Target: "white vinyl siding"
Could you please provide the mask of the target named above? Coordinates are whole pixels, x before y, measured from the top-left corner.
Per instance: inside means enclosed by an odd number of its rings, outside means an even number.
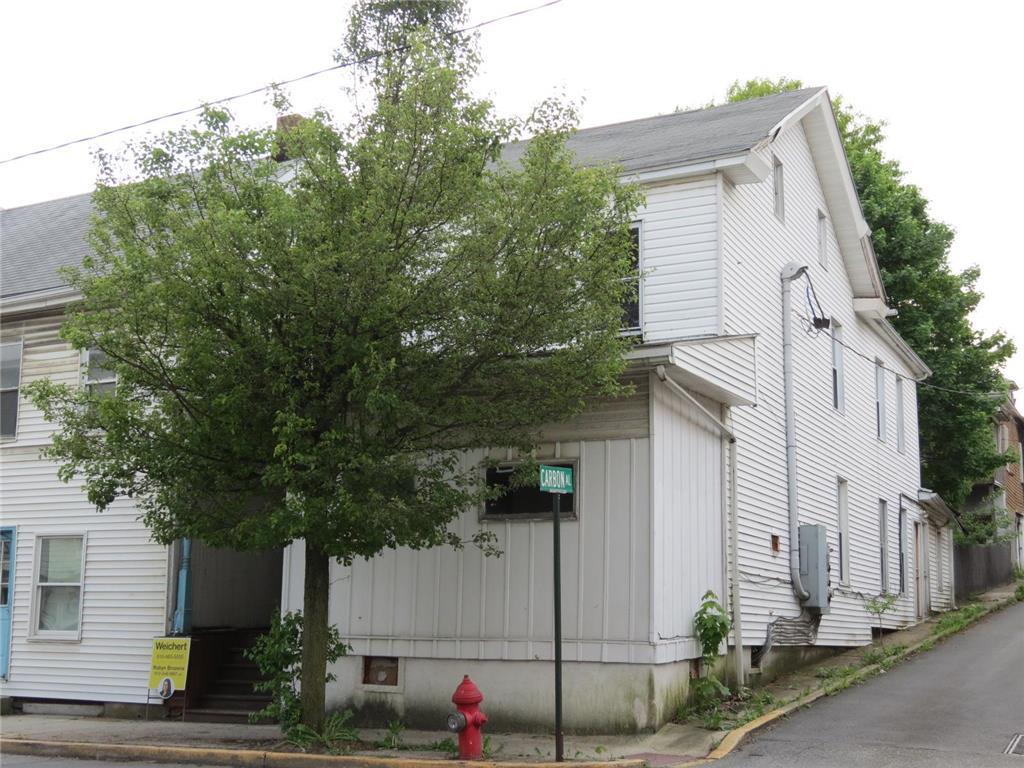
[[[57,476],[57,464],[40,456],[40,449],[49,444],[52,428],[29,400],[21,399],[17,440],[5,444],[0,452],[0,495],[4,524],[17,526],[14,577],[11,599],[12,633],[9,676],[4,685],[4,695],[68,700],[145,703],[152,637],[165,634],[168,599],[168,547],[156,544],[138,517],[138,508],[129,500],[120,499],[100,515],[86,498],[78,481],[63,484]],[[76,632],[60,640],[36,631],[38,545],[44,537],[83,537],[84,563],[81,574],[81,620]],[[22,321],[3,319],[2,340],[23,338],[22,385],[45,378],[74,387],[82,384],[82,356],[57,335],[63,317],[54,315]]]
[[[646,188],[646,203],[636,214],[642,222],[640,236],[642,327],[644,341],[675,340],[688,337],[715,335],[719,329],[720,291],[718,187],[714,176],[701,179]]]
[[[794,391],[801,523],[826,525],[831,551],[838,552],[836,477],[848,480],[849,584],[839,584],[837,562],[830,613],[822,619],[817,640],[818,645],[851,646],[870,642],[871,618],[860,595],[877,593],[879,582],[878,499],[917,494],[920,482],[915,386],[905,386],[906,453],[900,454],[876,438],[874,359],[907,379],[912,373],[882,336],[853,310],[853,291],[832,225],[828,219],[828,271],[817,266],[817,212],[829,210],[817,180],[816,165],[804,138],[803,127],[798,124],[783,131],[762,158],[770,167],[773,151],[786,166],[786,227],[780,227],[772,211],[771,175],[760,183],[723,186],[724,333],[757,333],[757,408],[739,407],[731,409],[738,440],[739,552],[744,645],[762,645],[768,624],[779,616],[796,616],[801,611],[789,585],[785,441],[782,372],[782,319],[779,274],[785,263],[795,259],[814,266],[814,288],[825,314],[840,325],[843,344],[868,356],[843,354],[843,410],[835,409],[831,372],[832,334],[794,333]],[[888,629],[916,621],[912,597],[902,597],[882,621]],[[770,545],[772,535],[780,536],[782,552],[773,557]],[[909,508],[912,523],[919,513],[915,506]]]

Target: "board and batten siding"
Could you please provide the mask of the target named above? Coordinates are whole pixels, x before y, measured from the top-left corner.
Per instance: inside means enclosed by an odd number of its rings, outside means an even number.
[[[168,548],[153,543],[132,502],[121,499],[100,515],[74,481],[65,485],[57,478],[57,464],[40,458],[40,449],[48,443],[52,427],[23,395],[20,400],[17,439],[0,445],[0,513],[4,523],[17,528],[15,577],[12,607],[12,639],[9,673],[3,692],[10,696],[139,703],[146,701],[151,638],[165,633],[168,596]],[[44,535],[86,535],[86,547],[83,580],[81,639],[74,641],[37,640],[30,637],[37,538]],[[0,332],[4,341],[24,339],[21,386],[42,378],[72,385],[80,381],[80,355],[57,336],[60,316],[4,323]]]
[[[645,187],[646,201],[634,217],[641,222],[642,320],[644,341],[652,342],[718,334],[720,322],[719,224],[719,204],[718,183],[713,175],[694,180]]]
[[[819,523],[827,526],[835,590],[830,613],[821,620],[818,644],[849,645],[869,642],[871,618],[863,608],[863,599],[882,590],[879,542],[879,498],[888,502],[890,590],[898,590],[898,521],[901,493],[915,499],[919,483],[916,387],[904,363],[880,336],[854,313],[851,290],[803,127],[799,123],[785,130],[762,154],[770,166],[773,153],[783,163],[785,178],[785,221],[774,214],[771,175],[761,183],[723,186],[723,283],[725,333],[758,333],[758,406],[733,408],[738,444],[739,557],[745,645],[762,645],[768,623],[779,617],[796,617],[800,611],[789,584],[788,553],[789,549],[782,363],[781,268],[792,259],[808,266],[823,311],[842,325],[845,343],[870,357],[866,359],[844,350],[845,402],[841,411],[832,407],[831,338],[828,332],[805,332],[804,281],[794,283],[794,385],[798,466],[798,504],[801,523]],[[847,479],[850,538],[850,585],[839,586],[837,478]],[[875,357],[886,365],[887,435],[883,442],[875,437]],[[907,572],[908,593],[899,597],[896,613],[887,614],[886,623],[895,626],[914,621],[913,575]],[[903,374],[905,450],[901,454],[896,446],[895,371]],[[827,267],[819,264],[817,244],[819,210],[827,216]],[[771,552],[771,535],[781,537],[780,553]],[[918,511],[908,508],[909,537]],[[908,540],[908,568],[912,566],[912,541]]]
[[[696,658],[700,653],[693,631],[693,617],[705,592],[712,590],[724,601],[723,566],[723,526],[722,439],[716,427],[694,406],[652,375],[652,516],[655,533],[652,562],[652,623],[659,662]],[[697,399],[714,414],[720,406],[697,394]]]

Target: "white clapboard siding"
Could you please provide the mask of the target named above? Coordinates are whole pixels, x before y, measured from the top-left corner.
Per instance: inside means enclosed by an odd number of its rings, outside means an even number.
[[[486,557],[470,544],[462,552],[443,547],[420,551],[389,550],[368,561],[358,560],[352,566],[332,565],[330,618],[358,654],[464,659],[553,659],[552,524],[548,521],[479,521],[479,509],[465,512],[452,526],[466,540],[481,528],[495,533],[502,557]],[[651,663],[655,651],[649,643],[650,533],[649,520],[649,441],[648,437],[544,444],[540,457],[578,458],[578,519],[561,523],[564,652],[567,660]],[[302,607],[302,544],[290,546],[285,555],[284,611]],[[484,455],[479,452],[466,459],[478,464]]]
[[[693,616],[705,591],[712,590],[724,600],[723,555],[722,439],[716,427],[692,404],[655,378],[652,384],[652,511],[655,539],[652,561],[652,619],[655,641],[659,647],[658,662],[674,661],[699,655],[693,632]],[[720,408],[708,399],[697,396],[713,414]]]
[[[146,701],[151,638],[165,633],[166,625],[168,574],[167,548],[152,542],[131,501],[118,501],[102,515],[88,502],[78,483],[63,484],[57,477],[57,464],[40,458],[40,450],[48,444],[52,428],[25,397],[20,398],[17,440],[0,445],[0,513],[4,525],[16,526],[16,550],[12,613],[12,641],[8,679],[3,686],[5,695],[14,696],[138,703]],[[86,534],[86,544],[81,633],[79,641],[30,640],[37,536],[57,534]],[[80,379],[80,355],[58,337],[59,315],[22,321],[5,321],[2,328],[3,341],[23,339],[22,385],[44,378],[75,385]]]
[[[659,341],[718,333],[719,313],[718,192],[715,177],[645,188],[647,202],[636,214],[641,223],[641,269],[644,274],[642,292],[642,317],[643,333],[645,341]]]
[[[817,252],[818,211],[829,215],[802,127],[798,124],[784,131],[763,155],[768,163],[772,152],[783,162],[785,177],[785,223],[774,215],[771,175],[761,183],[724,187],[723,226],[724,329],[727,334],[758,333],[758,406],[733,408],[738,436],[739,548],[745,644],[762,644],[768,623],[778,617],[796,617],[800,611],[789,584],[788,553],[789,549],[783,404],[781,290],[780,269],[794,259],[808,266],[824,312],[842,323],[845,342],[873,358],[878,356],[889,369],[910,373],[882,339],[853,313],[851,289],[829,221],[826,268],[819,263]],[[898,589],[897,521],[901,493],[916,499],[919,475],[915,385],[909,380],[904,382],[905,453],[896,452],[895,381],[892,373],[886,373],[888,431],[885,443],[875,439],[874,362],[845,351],[845,406],[841,413],[832,408],[830,336],[805,333],[804,280],[794,283],[794,387],[798,452],[798,499],[801,522],[827,525],[834,585],[838,582],[837,476],[849,481],[850,586],[837,589],[830,614],[821,621],[819,644],[856,644],[868,641],[870,618],[863,609],[863,597],[880,591],[878,499],[887,499],[889,516],[889,570],[891,589]],[[915,620],[913,596],[908,590],[885,622],[897,625]],[[781,553],[772,555],[770,535],[781,536]],[[917,511],[908,510],[909,527]]]

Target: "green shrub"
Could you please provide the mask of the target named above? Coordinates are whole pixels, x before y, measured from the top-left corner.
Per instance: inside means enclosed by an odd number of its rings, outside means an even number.
[[[253,646],[245,652],[246,657],[255,662],[264,678],[254,684],[254,690],[271,694],[272,698],[267,707],[250,715],[250,720],[254,722],[264,718],[278,721],[286,734],[290,733],[301,720],[301,702],[297,686],[301,671],[302,637],[302,613],[297,611],[274,616],[268,631],[259,638]],[[351,649],[342,641],[336,628],[332,626],[328,631],[327,661],[329,665],[336,662]],[[327,673],[325,683],[335,679],[333,674]]]
[[[1024,584],[1019,584],[1016,588],[1014,593],[1016,600],[1020,601],[1024,601]]]

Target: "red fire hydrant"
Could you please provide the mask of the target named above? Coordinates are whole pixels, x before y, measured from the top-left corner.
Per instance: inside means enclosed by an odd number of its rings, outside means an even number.
[[[482,759],[482,727],[487,721],[486,715],[480,710],[479,705],[483,700],[483,695],[467,674],[453,694],[452,701],[459,711],[449,715],[447,721],[448,729],[459,735],[459,760]]]

